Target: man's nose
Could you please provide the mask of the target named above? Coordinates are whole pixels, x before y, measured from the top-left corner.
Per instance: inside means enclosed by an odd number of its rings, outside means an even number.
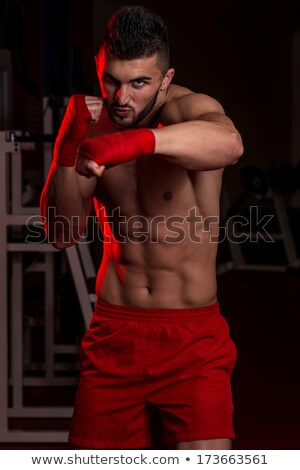
[[[119,105],[123,106],[127,104],[129,100],[129,94],[128,87],[123,85],[119,87],[116,93],[116,100],[118,101]]]

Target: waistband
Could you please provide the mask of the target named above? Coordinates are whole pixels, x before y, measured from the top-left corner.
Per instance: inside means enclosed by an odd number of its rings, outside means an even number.
[[[206,321],[210,318],[220,315],[219,302],[207,306],[190,308],[170,309],[152,309],[129,306],[111,304],[98,299],[95,311],[96,314],[108,316],[115,319],[144,322],[158,322],[163,321],[172,322],[197,322]]]

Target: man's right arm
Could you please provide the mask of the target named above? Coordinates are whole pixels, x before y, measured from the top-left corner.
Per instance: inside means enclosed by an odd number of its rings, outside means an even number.
[[[88,216],[90,212],[97,183],[97,177],[102,174],[104,167],[93,170],[92,166],[94,162],[82,159],[81,164],[92,170],[85,176],[80,176],[75,169],[78,148],[85,139],[90,123],[98,121],[102,107],[102,103],[97,97],[84,97],[84,95],[75,95],[71,99],[54,146],[54,158],[40,200],[40,209],[49,242],[57,248],[61,249],[72,245],[78,241],[85,229]]]

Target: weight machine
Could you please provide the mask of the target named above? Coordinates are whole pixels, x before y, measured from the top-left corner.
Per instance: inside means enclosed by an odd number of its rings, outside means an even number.
[[[51,162],[53,141],[51,108],[47,108],[44,118],[44,134],[40,136],[31,136],[18,131],[0,131],[0,255],[2,263],[0,286],[0,295],[2,306],[0,337],[0,442],[67,442],[67,431],[49,430],[38,431],[10,428],[10,421],[14,419],[49,418],[71,418],[72,406],[44,406],[37,403],[29,406],[24,403],[25,387],[45,387],[76,386],[79,367],[79,344],[60,344],[55,337],[55,293],[56,265],[63,266],[68,263],[83,320],[83,332],[89,324],[96,301],[95,294],[90,292],[89,285],[96,276],[95,267],[88,244],[79,243],[61,252],[46,242],[28,243],[28,232],[32,226],[39,227],[42,233],[42,223],[39,213],[39,207],[32,207],[24,204],[22,164],[22,152],[33,150],[37,141],[43,144],[43,177],[45,182]],[[27,315],[23,308],[25,281],[27,275],[38,276],[40,281],[43,276],[44,292],[42,296],[44,300],[44,313],[38,317]],[[39,325],[44,329],[44,357],[42,361],[34,363],[30,349],[33,333]],[[69,356],[73,357],[72,362],[64,360]]]
[[[284,198],[284,192],[297,190],[300,186],[300,164],[295,168],[290,167],[288,164],[282,163],[278,167],[268,174],[264,173],[257,165],[247,165],[240,172],[241,180],[247,190],[240,195],[234,203],[230,203],[228,192],[224,186],[222,192],[221,197],[222,219],[227,231],[228,245],[231,257],[230,261],[219,264],[218,269],[219,275],[231,269],[242,270],[286,272],[299,272],[300,261]],[[246,243],[238,241],[243,237],[254,240],[253,247],[258,247],[259,235],[253,230],[246,230],[241,231],[233,230],[235,217],[239,217],[253,200],[258,206],[251,206],[257,208],[257,213],[261,213],[264,205],[268,207],[269,212],[272,212],[269,216],[273,218],[278,230],[274,231],[274,223],[272,226],[272,231],[268,232],[269,239],[266,244],[269,240],[275,249],[277,243],[281,241],[285,260],[280,263],[270,263],[250,262],[246,260],[247,257],[245,251]],[[272,259],[276,260],[276,252]],[[249,217],[249,212],[245,218]],[[261,243],[265,242],[261,239]]]

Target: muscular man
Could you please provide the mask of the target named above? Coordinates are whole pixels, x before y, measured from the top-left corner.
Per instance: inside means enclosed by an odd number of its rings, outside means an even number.
[[[160,412],[165,434],[165,441],[179,449],[229,449],[234,436],[230,379],[236,358],[235,347],[229,335],[228,326],[218,307],[216,275],[216,261],[220,189],[224,167],[235,164],[243,152],[241,137],[219,103],[211,97],[171,83],[175,69],[170,68],[167,30],[161,18],[144,7],[125,7],[110,18],[96,60],[97,71],[102,94],[102,98],[79,95],[72,96],[55,143],[53,163],[41,199],[41,208],[49,238],[59,250],[76,243],[85,229],[93,201],[103,234],[104,253],[96,284],[97,304],[90,326],[82,341],[80,382],[77,393],[69,440],[76,447],[114,449],[151,447],[148,414],[149,407],[156,407]]]

